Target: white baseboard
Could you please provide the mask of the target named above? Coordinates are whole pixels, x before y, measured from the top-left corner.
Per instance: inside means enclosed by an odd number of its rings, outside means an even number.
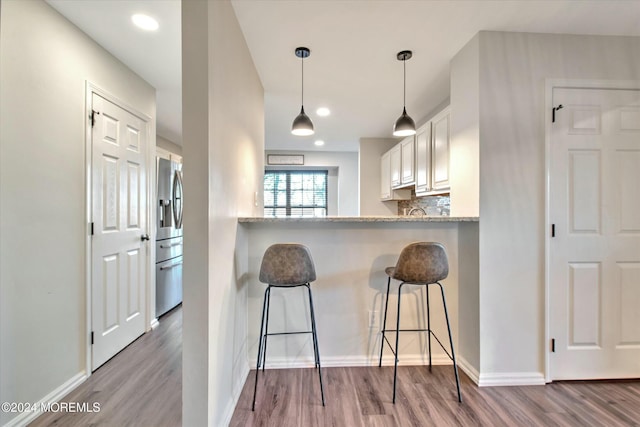
[[[153,329],[157,328],[159,326],[159,322],[157,318],[155,318],[151,321],[150,326],[150,328]]]
[[[38,401],[36,406],[41,407],[43,404],[57,402],[85,381],[88,377],[84,372],[80,372],[55,389]],[[2,427],[22,427],[27,425],[38,417],[43,412],[39,411],[32,412],[22,412],[7,423]]]
[[[480,375],[476,369],[463,357],[457,356],[458,367],[478,386]]]
[[[333,356],[331,357],[321,357],[321,361],[322,367],[357,367],[378,366],[378,357],[356,356]],[[295,359],[282,357],[277,358],[273,357],[271,358],[267,357],[265,368],[270,369],[309,368],[314,366],[314,360],[312,357]],[[428,365],[428,358],[420,354],[414,355],[402,355],[399,360],[398,365],[405,366]],[[444,354],[433,354],[432,361],[432,365],[451,365],[452,361]],[[394,362],[392,354],[383,357],[382,366],[393,366]]]
[[[539,372],[511,372],[509,373],[482,373],[479,375],[479,379],[477,383],[479,387],[506,386],[517,386],[540,385],[546,385],[544,374]]]
[[[221,426],[227,426],[229,425],[238,402],[242,391],[249,374],[250,370],[248,363],[242,358],[238,358],[237,363],[242,364],[239,367],[239,373],[236,378],[233,388],[232,395],[226,406],[222,419]],[[243,345],[243,354],[246,352]]]

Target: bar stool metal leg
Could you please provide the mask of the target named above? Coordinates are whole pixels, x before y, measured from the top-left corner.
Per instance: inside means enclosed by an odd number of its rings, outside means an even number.
[[[428,341],[429,366],[429,371],[432,372],[432,357],[431,338],[430,315],[429,289],[428,283],[425,287],[426,296],[427,316]]]
[[[314,352],[314,367],[317,368],[319,367],[319,356],[317,338],[313,333],[312,336],[312,340]],[[313,330],[313,324],[315,317],[314,309],[310,299],[310,316],[312,324],[312,332]],[[311,292],[309,284],[305,284],[304,286],[307,287],[309,293]]]
[[[390,285],[391,277],[388,277],[385,306],[384,311],[383,323],[382,328],[382,333],[380,353],[379,362],[379,367],[381,367],[381,363],[382,359],[384,346],[385,342],[385,331],[386,327],[387,313],[389,298]]]
[[[394,366],[394,371],[393,394],[393,402],[395,405],[396,397],[397,370],[398,362],[399,337],[400,328],[401,300],[401,293],[402,287],[406,282],[402,282],[399,287],[398,296],[397,322],[396,325],[396,336],[395,351],[394,355],[395,359]]]
[[[319,380],[321,390],[322,404],[324,408],[325,402],[324,396],[322,376],[321,369],[319,353],[317,342],[317,335],[315,317],[313,305],[312,294],[309,284],[306,285],[308,291],[310,306],[310,310],[312,325],[312,334],[313,338],[318,368]]]
[[[259,340],[259,346],[256,365],[256,369],[254,385],[254,390],[252,406],[252,411],[256,410],[255,409],[255,404],[257,388],[258,373],[260,368],[260,364],[262,356],[263,346],[263,340],[264,324],[266,308],[267,299],[267,295],[269,291],[270,287],[266,288],[264,297],[263,302],[263,306],[261,320],[261,326]]]
[[[270,299],[271,285],[269,285],[267,290],[266,297],[267,304],[266,307],[266,314],[265,327],[264,342],[262,360],[262,369],[264,373],[266,362],[267,341],[268,339],[268,328],[270,308]]]
[[[450,325],[448,315],[444,292],[443,287],[439,282],[435,282],[439,285],[441,292],[442,298],[447,325],[451,350],[455,376],[458,396],[458,402],[462,403],[459,379],[457,365],[452,337]]]

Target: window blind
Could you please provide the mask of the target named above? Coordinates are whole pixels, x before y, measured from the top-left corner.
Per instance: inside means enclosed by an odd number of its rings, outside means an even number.
[[[288,170],[284,171],[270,170],[265,172],[264,181],[264,216],[269,217],[312,217],[327,216],[327,186],[328,170],[303,170]]]

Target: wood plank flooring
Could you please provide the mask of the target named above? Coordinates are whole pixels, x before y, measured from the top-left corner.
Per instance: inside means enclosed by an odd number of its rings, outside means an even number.
[[[31,423],[31,427],[50,426],[108,426],[173,427],[180,426],[182,421],[182,308],[180,306],[162,317],[157,328],[143,335],[94,372],[84,383],[61,400],[67,402],[100,403],[100,412],[90,413],[45,413]]]
[[[324,368],[323,373],[326,407],[322,407],[316,369],[278,370],[267,370],[264,375],[260,372],[255,413],[251,411],[254,371],[250,373],[231,422],[232,427],[266,426],[291,427],[338,426],[342,427],[375,426],[560,426],[640,426],[640,381],[557,382],[544,386],[479,388],[465,375],[461,373],[463,404],[458,404],[452,366],[434,366],[432,373],[422,366],[398,368],[397,404],[392,404],[393,367]]]
[[[399,367],[397,404],[391,404],[393,367],[323,368],[326,408],[321,405],[316,369],[268,370],[260,373],[255,413],[251,411],[254,371],[248,376],[230,425],[234,427],[268,426],[283,427],[339,427],[484,426],[640,426],[640,381],[557,382],[544,386],[479,388],[461,371],[462,404],[457,403],[453,373],[451,366],[434,366],[432,374],[426,367]],[[62,400],[69,402],[100,402],[100,413],[47,413],[35,420],[30,426],[50,426],[179,427],[182,421],[181,364],[182,309],[178,308],[163,317],[158,328],[144,335],[95,372],[89,379]]]

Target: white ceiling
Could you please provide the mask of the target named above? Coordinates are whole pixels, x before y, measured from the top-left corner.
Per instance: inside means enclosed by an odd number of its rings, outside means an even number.
[[[182,141],[181,23],[181,0],[45,0],[53,7],[150,84],[156,88],[157,112],[157,134],[181,145]],[[131,21],[131,16],[136,13],[143,13],[153,17],[159,22],[159,29],[154,32],[146,32],[134,26]]]
[[[407,112],[419,123],[449,95],[449,61],[479,30],[640,36],[640,1],[636,0],[466,0],[231,0],[265,90],[266,147],[270,149],[314,150],[313,140],[322,138],[326,143],[322,150],[339,151],[357,151],[359,137],[390,137],[393,123],[402,110],[402,63],[396,59],[396,52],[405,49],[412,49],[415,55],[407,63]],[[46,0],[53,6],[150,83],[158,89],[158,134],[181,144],[180,37],[180,0]],[[297,45],[311,48],[311,56],[305,60],[305,109],[315,123],[316,134],[311,137],[293,137],[289,128],[300,107],[300,60],[293,54]],[[158,18],[161,28],[156,34],[144,33],[130,26],[130,14],[142,11]],[[326,105],[333,113],[328,117],[317,117],[315,109]]]

